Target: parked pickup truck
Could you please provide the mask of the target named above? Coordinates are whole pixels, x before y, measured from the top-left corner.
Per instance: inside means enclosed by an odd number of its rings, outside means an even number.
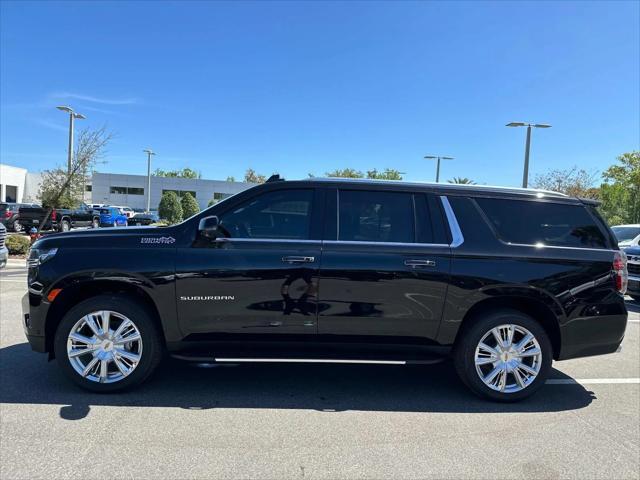
[[[100,217],[99,212],[83,203],[76,209],[54,209],[50,217],[47,221],[43,228],[46,229],[52,229],[64,232],[68,231],[73,228],[90,226],[97,229],[100,225]],[[33,227],[38,228],[45,219],[48,209],[44,207],[21,207],[19,211],[20,224],[27,230]]]

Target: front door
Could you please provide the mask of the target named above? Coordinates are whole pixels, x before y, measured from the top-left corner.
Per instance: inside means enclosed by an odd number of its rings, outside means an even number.
[[[183,332],[205,340],[240,335],[260,334],[259,339],[266,339],[265,334],[316,334],[318,280],[321,251],[317,190],[312,189],[283,188],[261,193],[218,214],[221,229],[225,234],[224,238],[210,240],[197,236],[193,244],[178,250],[176,269],[177,306],[180,325]]]
[[[411,339],[426,343],[435,339],[440,324],[449,276],[450,264],[450,249],[444,229],[442,214],[436,199],[421,192],[349,190],[341,189],[327,194],[327,237],[324,243],[321,272],[318,332],[348,341],[358,337],[378,343],[393,343]]]

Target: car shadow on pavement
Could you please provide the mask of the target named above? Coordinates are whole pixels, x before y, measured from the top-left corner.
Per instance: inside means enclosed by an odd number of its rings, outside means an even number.
[[[546,385],[533,397],[518,403],[508,404],[494,403],[477,398],[459,381],[451,362],[422,366],[331,364],[285,364],[197,365],[170,359],[164,361],[154,376],[139,388],[125,393],[97,394],[83,391],[65,378],[55,362],[47,362],[45,357],[32,352],[26,342],[0,349],[0,404],[39,404],[60,405],[60,417],[69,420],[79,420],[89,415],[92,406],[171,407],[196,410],[233,408],[270,409],[303,409],[327,412],[344,411],[455,412],[472,413],[553,412],[585,408],[595,399],[595,395],[580,385]],[[571,378],[554,369],[551,375],[555,378]]]

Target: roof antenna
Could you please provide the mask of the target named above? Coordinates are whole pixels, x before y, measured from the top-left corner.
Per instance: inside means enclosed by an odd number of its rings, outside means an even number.
[[[266,183],[280,181],[284,181],[284,179],[279,176],[281,175],[277,174],[273,174],[267,179]]]

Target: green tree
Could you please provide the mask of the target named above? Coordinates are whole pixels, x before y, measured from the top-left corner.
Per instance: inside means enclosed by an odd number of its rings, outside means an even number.
[[[375,168],[372,170],[367,171],[367,178],[371,179],[394,180],[403,180],[402,174],[398,170],[386,168],[384,171],[380,172]]]
[[[227,182],[234,182],[236,181],[234,176],[228,176],[226,179]]]
[[[617,158],[618,163],[611,166],[602,174],[605,182],[601,187],[601,194],[602,200],[601,211],[610,224],[621,223],[640,223],[640,151],[625,152]]]
[[[152,175],[158,177],[180,178],[195,179],[201,179],[201,173],[197,171],[193,170],[189,168],[184,168],[181,170],[168,170],[156,169]]]
[[[261,183],[266,183],[266,177],[265,175],[257,174],[254,169],[250,168],[248,169],[247,169],[244,175],[244,180],[245,182],[262,184]]]
[[[447,180],[448,183],[457,184],[462,184],[475,185],[474,181],[466,177],[454,177],[451,179]]]
[[[574,197],[597,199],[599,195],[599,189],[595,187],[597,176],[596,172],[589,172],[574,165],[572,168],[563,170],[557,169],[541,174],[536,175],[532,185],[535,188],[559,192]]]
[[[183,218],[183,213],[180,201],[176,193],[172,191],[167,191],[162,195],[158,210],[158,215],[162,220],[166,220],[169,224],[173,224],[181,222]]]
[[[346,168],[344,169],[337,169],[333,171],[324,173],[328,177],[352,178],[364,178],[363,172],[350,168]]]
[[[180,202],[181,200],[182,214],[183,218],[188,218],[198,213],[199,213],[200,209],[198,204],[196,200],[189,192],[185,192],[182,196]]]

